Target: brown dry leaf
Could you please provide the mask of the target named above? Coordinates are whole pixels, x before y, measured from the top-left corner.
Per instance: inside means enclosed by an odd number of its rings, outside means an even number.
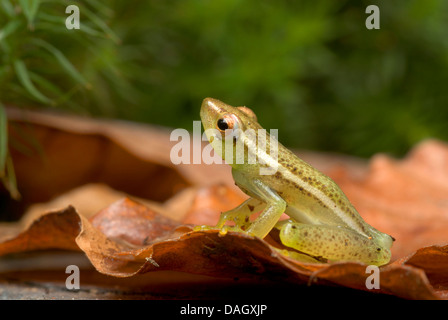
[[[19,184],[24,186],[22,193],[28,204],[46,200],[87,183],[100,182],[122,191],[152,201],[145,205],[126,198],[117,201],[95,214],[79,214],[76,206],[43,214],[38,209],[18,223],[0,227],[0,255],[17,252],[53,248],[84,251],[98,272],[117,277],[130,277],[149,272],[169,270],[221,277],[235,277],[246,278],[263,276],[292,283],[338,285],[366,291],[366,265],[359,263],[316,264],[299,262],[285,257],[274,249],[275,231],[264,240],[233,232],[223,236],[217,231],[193,231],[191,224],[215,224],[221,211],[232,208],[246,197],[234,187],[227,168],[216,166],[209,167],[200,165],[175,167],[169,164],[169,134],[156,131],[149,134],[144,129],[88,120],[75,120],[46,115],[31,114],[26,121],[17,115],[15,130],[33,130],[44,151],[45,158],[38,161],[16,154]],[[405,159],[398,161],[382,155],[372,158],[367,171],[363,165],[344,165],[344,161],[328,166],[329,161],[318,167],[335,180],[369,223],[384,232],[391,234],[397,239],[392,250],[394,260],[388,265],[381,267],[381,287],[377,292],[413,299],[448,299],[448,217],[448,146],[438,141],[426,141],[414,149]],[[95,194],[90,190],[79,198],[81,202]],[[58,207],[65,202],[56,202]]]
[[[0,220],[17,220],[26,207],[32,204],[45,202],[74,189],[91,183],[102,184],[142,199],[163,202],[170,199],[181,191],[193,186],[210,185],[223,182],[229,185],[233,185],[229,167],[220,165],[188,164],[173,165],[170,160],[170,150],[178,141],[170,141],[170,130],[121,121],[105,120],[97,120],[40,112],[33,112],[19,109],[7,108],[12,155],[21,197],[21,202],[16,202],[9,198],[6,191],[0,184],[0,200],[4,201],[5,212],[0,212]]]
[[[77,249],[84,251],[92,263],[99,272],[116,277],[129,277],[148,272],[166,270],[179,271],[219,277],[248,277],[267,276],[272,279],[293,283],[336,284],[365,291],[365,265],[357,263],[315,264],[302,263],[286,258],[273,249],[266,241],[238,233],[231,233],[221,237],[217,231],[192,232],[192,229],[160,216],[143,206],[125,198],[94,216],[89,220],[76,213],[73,207],[48,214],[35,221],[29,228],[12,238],[3,240],[0,245],[0,254],[48,248]],[[382,267],[380,292],[392,294],[405,298],[432,299],[439,297],[426,278],[424,270],[407,265],[405,261]],[[117,229],[113,221],[119,221],[126,216],[128,221]],[[410,260],[416,261],[429,253],[416,253]]]

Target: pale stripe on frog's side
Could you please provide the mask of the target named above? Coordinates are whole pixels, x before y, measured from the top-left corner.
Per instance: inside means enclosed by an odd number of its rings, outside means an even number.
[[[300,251],[332,260],[356,260],[379,265],[387,263],[390,259],[390,249],[394,238],[377,230],[365,222],[334,181],[302,160],[278,142],[277,157],[271,157],[270,137],[266,132],[266,149],[257,148],[255,138],[244,134],[245,130],[252,129],[256,132],[263,128],[258,124],[255,114],[246,107],[232,107],[218,100],[208,98],[203,101],[201,109],[201,119],[205,130],[215,128],[222,134],[221,139],[208,138],[214,149],[219,152],[225,149],[225,131],[239,129],[239,134],[234,136],[233,148],[238,143],[243,143],[246,151],[256,152],[257,158],[262,160],[261,163],[252,164],[246,163],[240,164],[229,161],[235,182],[244,192],[266,204],[259,217],[252,222],[247,222],[252,212],[250,202],[244,203],[236,209],[223,213],[218,227],[228,228],[222,222],[233,220],[237,222],[233,230],[244,231],[238,228],[243,225],[246,232],[262,238],[275,226],[281,229],[280,234],[283,243]],[[270,166],[276,169],[272,175],[261,175],[259,169],[264,166]],[[291,221],[277,223],[283,211],[291,217]],[[220,155],[225,159],[225,153]]]

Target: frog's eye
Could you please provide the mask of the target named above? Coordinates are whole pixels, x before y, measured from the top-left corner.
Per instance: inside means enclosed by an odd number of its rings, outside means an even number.
[[[226,140],[232,138],[235,142],[239,137],[240,122],[239,117],[233,114],[225,114],[217,120],[216,125],[217,129],[221,132],[221,137]]]
[[[217,123],[217,126],[219,130],[224,131],[227,129],[229,129],[229,127],[228,123],[226,119],[222,118],[223,119],[219,119]]]
[[[222,132],[224,132],[229,129],[231,130],[236,128],[237,126],[237,122],[235,118],[231,115],[225,115],[219,119],[218,120],[216,124],[217,128]]]

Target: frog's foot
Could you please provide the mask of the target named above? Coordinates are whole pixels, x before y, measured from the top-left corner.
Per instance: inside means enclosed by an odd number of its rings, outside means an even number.
[[[221,235],[225,235],[226,234],[230,231],[231,232],[237,232],[246,233],[247,226],[243,225],[242,226],[232,225],[223,225],[220,227],[216,226],[198,225],[193,228],[193,231],[200,231],[215,230],[219,230],[219,234]]]
[[[250,220],[251,215],[262,210],[266,205],[266,204],[258,200],[253,198],[249,198],[237,207],[231,210],[222,213],[218,222],[216,228],[235,231],[240,231],[244,232],[250,227],[252,223]],[[234,225],[226,225],[227,222],[230,222]]]
[[[215,227],[209,226],[198,226],[194,228],[194,231],[213,230],[219,229],[221,234],[223,235],[230,231],[247,233],[247,231],[251,225],[250,216],[254,213],[261,211],[265,206],[265,204],[258,200],[253,198],[249,198],[237,207],[231,210],[222,213],[218,222]],[[232,225],[228,225],[229,221]]]
[[[197,232],[195,231],[199,231],[214,230],[219,229],[213,226],[203,225],[198,225],[194,227],[193,230],[193,231]]]
[[[295,260],[306,263],[322,263],[322,261],[319,261],[317,258],[295,251],[284,249],[275,248],[276,251],[287,257],[289,257]]]
[[[215,230],[219,230],[220,235],[224,235],[228,233],[229,231],[247,233],[246,230],[247,226],[245,225],[240,225],[242,226],[236,225],[226,225],[224,224],[228,221],[224,219],[224,223],[220,222],[219,224],[215,226],[201,225],[195,226],[192,231],[200,231]]]
[[[276,224],[280,229],[280,238],[282,243],[287,246],[316,257],[323,257],[331,261],[360,261],[368,264],[381,265],[386,264],[390,259],[390,250],[379,246],[372,240],[352,230],[345,228],[333,226],[303,224],[289,220]]]

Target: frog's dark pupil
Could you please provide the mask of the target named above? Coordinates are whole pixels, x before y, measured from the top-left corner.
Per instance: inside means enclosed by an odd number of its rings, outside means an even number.
[[[225,119],[219,119],[217,123],[218,128],[221,130],[225,130],[229,128],[229,127]]]

